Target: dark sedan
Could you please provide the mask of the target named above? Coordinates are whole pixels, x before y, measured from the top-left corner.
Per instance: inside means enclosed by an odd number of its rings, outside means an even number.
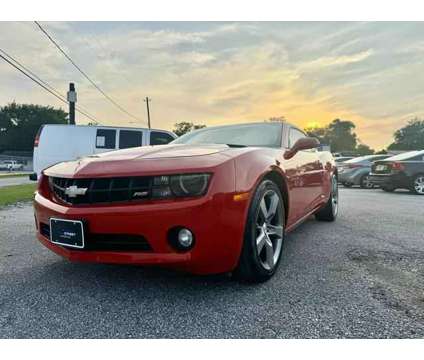
[[[375,185],[379,185],[384,191],[391,192],[399,188],[408,189],[418,195],[424,195],[424,150],[419,151],[412,151],[394,156],[374,163],[370,175],[370,181]]]
[[[339,181],[346,187],[350,187],[356,185],[360,186],[362,188],[373,188],[374,186],[369,179],[369,174],[371,170],[371,167],[374,161],[382,160],[390,157],[390,155],[383,155],[368,155],[354,158],[336,165],[338,169],[339,175]]]

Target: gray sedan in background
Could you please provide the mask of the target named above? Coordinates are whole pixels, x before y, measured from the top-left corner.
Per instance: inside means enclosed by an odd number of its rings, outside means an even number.
[[[373,162],[378,160],[382,160],[388,158],[393,155],[368,155],[351,159],[337,165],[338,171],[338,180],[346,187],[350,187],[358,184],[362,188],[373,188],[374,186],[370,179],[369,175],[371,171],[371,167]]]

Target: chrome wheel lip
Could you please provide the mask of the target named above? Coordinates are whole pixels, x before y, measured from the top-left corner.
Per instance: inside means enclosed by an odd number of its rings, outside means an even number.
[[[261,198],[256,216],[255,223],[255,242],[257,255],[260,263],[263,268],[270,271],[274,269],[278,261],[281,254],[282,245],[284,234],[284,226],[282,216],[282,206],[280,198],[274,190],[267,190]]]
[[[419,176],[414,180],[414,184],[413,184],[415,191],[419,194],[424,194],[424,176]]]
[[[338,184],[337,180],[335,176],[333,176],[332,181],[331,195],[332,211],[334,216],[336,216],[338,212],[338,200],[339,196],[338,191]]]

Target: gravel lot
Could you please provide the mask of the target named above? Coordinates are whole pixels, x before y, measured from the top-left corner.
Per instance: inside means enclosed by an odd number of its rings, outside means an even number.
[[[221,338],[335,338],[390,338],[424,337],[424,198],[404,193],[389,194],[378,190],[341,189],[341,213],[336,223],[320,223],[311,219],[286,238],[284,257],[278,272],[272,280],[260,285],[243,285],[225,276],[197,277],[164,270],[124,266],[72,264],[51,253],[35,240],[31,204],[0,210],[0,338],[55,337],[89,338],[108,337],[160,338],[208,337]]]

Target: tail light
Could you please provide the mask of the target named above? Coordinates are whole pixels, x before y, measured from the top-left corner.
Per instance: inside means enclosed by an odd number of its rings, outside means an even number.
[[[399,171],[403,171],[405,168],[403,164],[399,162],[393,162],[391,165],[392,170]]]
[[[38,147],[41,134],[41,133],[43,129],[43,125],[41,125],[35,136],[34,143],[34,148],[37,147]]]

